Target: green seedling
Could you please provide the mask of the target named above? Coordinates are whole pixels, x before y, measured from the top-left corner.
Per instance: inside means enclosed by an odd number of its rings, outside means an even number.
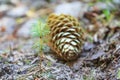
[[[117,79],[120,79],[120,67],[117,72]]]
[[[49,32],[49,27],[43,22],[39,19],[36,23],[33,24],[32,31],[32,35],[35,37],[39,37],[41,39],[38,41],[36,41],[34,46],[32,47],[36,47],[34,48],[39,47],[40,51],[42,51],[44,43],[47,42],[45,38],[49,33],[50,31]]]
[[[32,35],[35,37],[39,37],[39,41],[36,41],[33,47],[39,49],[39,54],[40,52],[39,56],[40,54],[40,69],[43,69],[41,67],[42,59],[44,58],[43,55],[44,57],[43,51],[44,45],[47,41],[46,40],[46,36],[49,34],[50,30],[49,32],[49,27],[46,25],[48,24],[46,24],[39,19],[37,22],[38,23],[33,24],[32,31]]]
[[[103,14],[105,15],[106,19],[106,21],[109,21],[111,17],[111,14],[109,10],[108,9],[104,9],[106,10],[103,10]]]
[[[39,37],[42,38],[46,36],[49,32],[49,28],[48,27],[45,23],[39,20],[38,19],[37,23],[33,24],[32,31],[33,36]]]
[[[103,2],[107,3],[108,2],[112,2],[112,0],[96,0],[99,2]]]

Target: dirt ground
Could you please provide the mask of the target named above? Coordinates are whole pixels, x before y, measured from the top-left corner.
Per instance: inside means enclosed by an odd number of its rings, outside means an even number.
[[[0,80],[119,80],[120,78],[120,0],[65,0],[0,0]],[[75,17],[79,21],[82,28],[84,29],[86,34],[84,35],[86,38],[83,46],[82,47],[82,51],[80,57],[75,61],[67,62],[60,60],[54,56],[54,53],[47,44],[48,43],[44,43],[44,47],[40,53],[39,47],[34,47],[35,44],[39,45],[39,41],[40,41],[39,37],[33,37],[32,34],[31,29],[38,19],[42,20],[46,20],[50,13],[63,14],[68,14]]]

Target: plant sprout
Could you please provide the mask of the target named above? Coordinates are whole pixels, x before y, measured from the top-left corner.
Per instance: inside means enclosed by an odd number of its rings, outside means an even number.
[[[120,67],[117,72],[117,79],[120,79]]]
[[[32,35],[35,37],[39,37],[40,38],[38,42],[37,40],[33,46],[34,48],[38,49],[40,54],[39,53],[40,57],[40,69],[42,69],[41,66],[42,60],[44,57],[43,56],[44,54],[43,53],[44,43],[46,43],[46,38],[45,40],[46,37],[49,33],[50,32],[48,27],[47,24],[46,24],[40,20],[38,20],[34,25],[33,23],[32,31]]]
[[[109,21],[111,17],[110,10],[106,9],[102,11],[104,12],[103,13],[105,16],[107,21]]]
[[[33,24],[32,31],[32,35],[35,37],[39,37],[41,41],[42,40],[43,42],[47,40],[43,39],[48,35],[50,31],[49,32],[49,27],[43,22],[39,19],[36,23]]]
[[[44,23],[46,22],[43,22],[40,18],[35,24],[34,22],[32,29],[32,33],[33,37],[39,37],[41,39],[38,41],[36,41],[33,47],[35,48],[39,48],[40,52],[42,51],[44,43],[46,43],[48,41],[44,38],[49,34],[50,30],[49,32],[49,27]]]
[[[46,36],[49,32],[49,29],[47,25],[40,20],[38,20],[37,23],[33,24],[32,31],[33,36],[42,38]]]

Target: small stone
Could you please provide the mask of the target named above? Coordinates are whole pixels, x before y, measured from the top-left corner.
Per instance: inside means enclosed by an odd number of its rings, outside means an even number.
[[[88,9],[88,5],[84,4],[86,3],[78,2],[73,2],[71,3],[65,3],[58,5],[55,9],[55,13],[60,14],[66,14],[71,15],[75,17],[82,17],[85,11],[86,12]]]
[[[7,17],[2,17],[4,18],[0,19],[0,28],[4,26],[6,30],[7,34],[11,34],[14,30],[15,28],[16,22],[13,18]]]
[[[33,80],[34,79],[32,75],[30,76],[28,76],[27,80]]]
[[[33,19],[32,19],[28,21],[24,24],[22,26],[17,33],[18,38],[19,37],[28,38],[31,36],[31,29],[33,25],[37,20]]]
[[[115,5],[113,3],[109,2],[107,4],[104,2],[97,2],[95,5],[90,8],[90,10],[94,10],[95,7],[100,10],[108,9],[109,10],[114,10],[115,9]]]
[[[91,43],[86,42],[84,45],[84,47],[83,47],[85,51],[89,51],[91,49],[95,47],[95,45]]]
[[[48,5],[45,0],[38,0],[34,1],[34,2],[29,0],[28,2],[30,2],[30,8],[35,9],[37,9],[35,10],[42,8],[40,7],[44,7],[45,4],[47,6]]]
[[[9,11],[7,13],[8,16],[14,17],[17,18],[15,17],[20,17],[25,16],[28,10],[29,9],[25,6],[18,6],[20,7],[16,7]]]
[[[113,0],[113,1],[115,4],[120,4],[120,0]],[[119,5],[119,6],[120,6],[120,5]]]
[[[0,5],[0,12],[4,12],[8,10],[9,8],[9,6],[4,4]]]
[[[25,64],[23,62],[19,61],[17,63],[19,66],[23,66]]]

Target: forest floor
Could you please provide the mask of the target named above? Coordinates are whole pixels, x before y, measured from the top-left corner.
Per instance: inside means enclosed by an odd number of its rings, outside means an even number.
[[[63,0],[11,0],[1,0],[0,3],[0,80],[119,80],[120,78],[120,1],[118,0]],[[31,29],[33,25],[38,19],[42,20],[47,18],[50,13],[62,13],[71,15],[77,18],[79,21],[82,27],[88,35],[85,36],[87,36],[84,44],[82,48],[81,56],[76,61],[72,62],[65,62],[57,59],[54,55],[51,49],[46,45],[48,44],[44,44],[44,48],[42,53],[39,52],[39,48],[37,48],[34,46],[36,42],[39,42],[39,37],[33,37],[31,34]]]

